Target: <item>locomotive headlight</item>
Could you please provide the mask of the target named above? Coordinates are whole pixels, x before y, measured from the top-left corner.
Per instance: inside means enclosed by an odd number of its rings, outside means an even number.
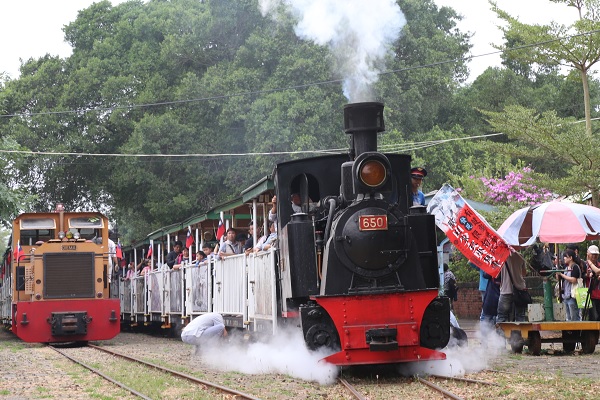
[[[73,234],[73,238],[75,239],[79,239],[80,237],[80,233],[77,231],[76,230]]]
[[[355,160],[352,168],[354,179],[354,195],[377,192],[381,193],[390,191],[392,190],[391,179],[391,165],[388,159],[384,154],[377,152],[366,152],[359,155]]]
[[[361,181],[365,184],[370,187],[378,187],[386,181],[387,177],[387,172],[385,166],[378,160],[368,160],[360,166],[359,177]]]
[[[61,232],[58,232],[58,238],[62,240],[65,237],[65,233],[63,231],[59,231]]]

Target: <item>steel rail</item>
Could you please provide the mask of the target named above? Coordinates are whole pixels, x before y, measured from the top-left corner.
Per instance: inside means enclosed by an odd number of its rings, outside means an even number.
[[[496,386],[500,386],[499,384],[492,382],[467,378],[454,377],[441,375],[432,374],[428,374],[429,377],[433,377],[443,379],[453,380],[466,382],[471,383],[490,385]]]
[[[449,399],[458,400],[463,400],[462,398],[458,396],[453,393],[448,391],[437,385],[429,381],[418,376],[416,376],[417,380],[422,383],[437,391],[441,393],[445,396],[451,398]]]
[[[104,374],[98,370],[86,364],[81,361],[70,356],[66,354],[62,351],[53,346],[47,346],[49,347],[66,358],[75,363],[82,366],[95,374],[112,383],[122,388],[123,389],[128,391],[134,395],[146,400],[153,400],[132,388]]]
[[[343,385],[353,394],[356,399],[361,400],[366,400],[366,397],[363,396],[348,382],[344,378],[338,377],[338,381]]]
[[[160,371],[168,373],[174,376],[186,379],[195,383],[201,384],[239,397],[244,399],[253,400],[260,400],[260,399],[251,395],[208,381],[203,380],[187,374],[151,363],[123,354],[94,345],[89,344],[87,346],[121,358],[144,365],[148,366]]]

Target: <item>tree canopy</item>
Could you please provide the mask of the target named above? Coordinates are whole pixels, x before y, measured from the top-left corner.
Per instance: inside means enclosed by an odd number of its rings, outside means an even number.
[[[271,172],[275,163],[300,156],[296,152],[346,148],[348,144],[342,129],[344,95],[334,53],[326,46],[299,38],[296,33],[297,16],[282,13],[276,21],[261,14],[257,0],[219,1],[171,0],[130,1],[114,6],[103,0],[79,12],[77,19],[65,27],[65,39],[73,48],[72,55],[64,59],[48,55],[23,62],[19,79],[0,78],[0,133],[4,150],[19,150],[23,153],[0,153],[4,172],[0,176],[0,218],[7,222],[19,211],[50,210],[60,201],[69,209],[101,209],[114,220],[127,240],[140,239],[149,232],[212,207]],[[534,154],[514,141],[536,127],[546,130],[527,136],[532,140],[556,140],[551,147],[564,145],[579,138],[576,124],[564,124],[587,115],[582,99],[586,90],[591,102],[598,100],[598,82],[591,78],[587,89],[575,78],[551,67],[525,71],[528,64],[513,51],[505,68],[491,68],[470,84],[464,84],[468,73],[469,34],[457,30],[458,15],[449,7],[438,8],[432,0],[397,0],[407,22],[392,45],[374,88],[375,99],[384,103],[387,132],[379,140],[386,152],[411,152],[416,163],[429,169],[427,190],[436,189],[447,181],[474,191],[482,189],[469,184],[470,175],[500,176],[530,160],[535,170],[548,178],[580,177],[546,188],[575,191],[576,187],[594,188],[591,150],[573,146],[571,160],[540,151]],[[525,26],[495,8],[513,26],[506,29],[506,46],[535,40]],[[502,155],[494,145],[513,151],[509,156]],[[505,134],[486,140],[482,135],[500,132]]]

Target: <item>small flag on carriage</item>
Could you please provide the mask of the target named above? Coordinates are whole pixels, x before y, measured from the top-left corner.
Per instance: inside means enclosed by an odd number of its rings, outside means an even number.
[[[217,240],[220,241],[225,233],[225,225],[224,225],[222,220],[220,220],[216,235]]]
[[[118,241],[116,248],[116,257],[119,259],[123,259],[122,247],[120,243],[120,241]]]
[[[191,226],[188,226],[188,229],[186,241],[186,248],[190,248],[194,242],[194,239],[192,235]]]
[[[14,260],[18,262],[21,258],[25,256],[25,254],[20,244],[20,241],[18,241],[17,245],[14,250]]]

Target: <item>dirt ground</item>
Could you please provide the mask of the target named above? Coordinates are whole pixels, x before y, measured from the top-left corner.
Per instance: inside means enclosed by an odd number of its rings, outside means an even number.
[[[460,321],[469,338],[468,346],[445,350],[448,358],[443,362],[417,363],[419,370],[402,371],[403,378],[398,378],[398,370],[393,367],[391,376],[377,375],[377,369],[342,371],[341,375],[371,399],[395,399],[418,398],[422,400],[439,399],[440,395],[417,382],[412,376],[421,374],[446,376],[453,375],[481,381],[495,382],[496,386],[457,382],[433,378],[437,384],[465,399],[479,399],[502,398],[531,400],[541,398],[553,399],[598,398],[595,393],[600,393],[600,364],[600,347],[592,354],[584,355],[577,351],[565,354],[560,343],[543,343],[541,356],[530,355],[526,345],[522,354],[513,354],[503,339],[494,340],[487,338],[485,347],[481,345],[482,339],[477,322]],[[11,334],[0,330],[0,399],[64,398],[65,388],[69,388],[70,398],[74,400],[96,398],[100,391],[105,399],[119,399],[127,397],[111,385],[87,373],[80,372],[68,362],[42,345],[24,343]],[[166,366],[182,368],[187,372],[197,373],[202,378],[254,394],[263,399],[342,399],[351,398],[340,385],[322,384],[279,373],[269,373],[250,375],[233,371],[222,372],[206,365],[190,353],[192,349],[181,341],[130,333],[122,333],[114,339],[101,343],[118,351],[153,361]],[[180,397],[166,395],[160,398],[168,399]],[[564,386],[575,380],[571,386]],[[579,378],[570,380],[564,377]]]
[[[563,352],[562,343],[558,342],[552,343],[542,343],[541,355],[537,356],[532,355],[525,344],[522,354],[516,354],[511,351],[508,344],[502,349],[489,358],[489,368],[509,372],[539,372],[556,375],[571,376],[582,378],[600,378],[600,345],[593,354],[582,354],[579,343],[574,352]],[[460,326],[466,331],[469,338],[469,347],[476,348],[481,345],[482,335],[479,329],[478,321],[463,321]],[[560,338],[562,332],[548,331],[541,332],[542,339]]]

